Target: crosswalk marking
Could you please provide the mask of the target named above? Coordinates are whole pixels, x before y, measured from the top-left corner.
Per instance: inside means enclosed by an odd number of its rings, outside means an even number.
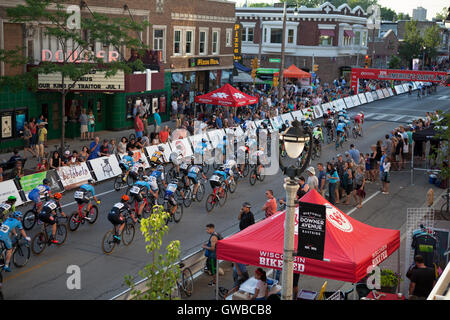
[[[405,115],[401,115],[397,116],[393,118],[390,119],[390,120],[395,122],[398,121],[403,118],[407,116]]]
[[[388,114],[382,114],[378,115],[374,117],[373,118],[373,119],[378,120],[382,119],[388,116],[391,116]]]
[[[445,95],[446,96],[443,96],[437,99],[438,100],[448,100],[449,96]]]

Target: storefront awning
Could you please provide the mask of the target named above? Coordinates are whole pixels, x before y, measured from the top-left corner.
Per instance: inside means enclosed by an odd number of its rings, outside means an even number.
[[[333,37],[335,36],[334,31],[335,30],[327,29],[319,29],[321,37],[322,36],[329,36]]]
[[[355,35],[352,30],[344,30],[344,36],[347,37],[355,37]]]

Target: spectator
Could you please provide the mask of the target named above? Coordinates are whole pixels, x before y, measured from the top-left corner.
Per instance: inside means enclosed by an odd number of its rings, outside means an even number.
[[[68,150],[66,150],[63,155],[61,159],[61,164],[65,166],[70,164],[69,163],[69,162],[71,158],[71,152]]]
[[[415,264],[415,268],[412,269],[410,279],[411,281],[409,289],[410,300],[412,295],[413,296],[420,300],[424,300],[428,297],[436,283],[436,278],[434,269],[427,267],[424,263],[424,258],[420,255],[416,255],[414,259]]]
[[[251,299],[252,300],[266,300],[268,296],[268,288],[266,272],[261,268],[257,268],[255,271],[255,278],[258,280],[255,288],[255,292]]]
[[[90,160],[98,158],[100,155],[100,146],[101,148],[100,142],[100,138],[97,136],[96,136],[94,141],[90,144],[89,151],[89,156],[87,160]]]
[[[343,178],[345,162],[342,155],[338,153],[337,158],[338,160],[334,166],[338,174],[339,179],[336,184],[335,189],[335,198],[336,204],[340,203],[341,197],[343,195],[344,189],[342,184],[341,181]],[[328,172],[328,167],[327,170]]]
[[[38,156],[39,155],[39,151],[37,147],[37,141],[38,137],[37,132],[38,128],[36,123],[36,119],[34,118],[32,118],[29,124],[29,128],[32,135],[30,142],[30,146],[33,150],[34,148],[36,152],[35,154]]]
[[[19,150],[18,149],[14,149],[13,154],[8,161],[10,163],[14,164],[18,161],[23,159],[22,158],[19,153]]]
[[[117,154],[117,146],[116,141],[115,139],[111,139],[111,140],[108,146],[109,152],[112,156],[112,154]]]
[[[337,172],[337,171],[332,163],[328,162],[327,165],[327,178],[329,182],[329,200],[332,205],[336,205],[335,204],[336,185],[339,180],[339,176]]]
[[[177,118],[178,106],[177,98],[175,97],[174,97],[171,103],[172,111],[171,117],[173,121],[174,120]]]
[[[10,175],[10,179],[19,179],[24,176],[24,170],[22,164],[22,160],[18,160],[15,165],[15,166],[12,171]]]
[[[355,148],[354,144],[351,144],[350,146],[350,150],[348,151],[351,157],[354,161],[355,164],[359,164],[360,160],[360,151]]]
[[[132,139],[130,139],[127,145],[127,152],[130,151],[134,151],[136,148],[135,143],[136,145],[136,141],[133,137]]]
[[[364,173],[364,166],[360,164],[357,168],[355,176],[355,188],[358,199],[358,203],[359,203],[357,207],[360,208],[362,207],[362,199],[364,199],[366,194],[364,189],[366,180]]]
[[[156,109],[156,111],[153,116],[154,116],[154,131],[155,133],[159,133],[161,128],[161,118],[159,114],[159,109]]]
[[[72,165],[78,165],[80,164],[80,160],[78,152],[75,150],[73,150],[72,155],[71,154],[70,158],[68,162],[68,165],[74,166]]]
[[[88,139],[94,139],[95,125],[95,118],[93,114],[92,110],[89,110],[88,121]]]
[[[37,126],[39,126],[38,133],[38,144],[37,142],[38,155],[39,159],[41,159],[45,157],[45,145],[47,138],[47,129],[45,128],[46,122],[42,122]]]
[[[122,137],[118,145],[117,150],[119,154],[125,154],[127,151],[127,147],[128,139],[126,137]]]
[[[82,107],[80,116],[79,118],[80,126],[81,138],[80,136],[82,142],[88,139],[88,117],[86,113],[86,109]]]
[[[38,163],[36,168],[36,172],[42,172],[50,170],[49,164],[46,158],[43,158],[41,162]]]
[[[33,149],[31,144],[32,138],[32,134],[28,123],[26,121],[24,124],[24,133],[23,137],[24,141],[24,157],[26,157],[26,153],[27,151],[34,157],[36,157],[36,155]]]
[[[89,157],[89,150],[87,146],[83,146],[79,155],[79,158],[80,162],[86,162]]]
[[[302,175],[299,179],[299,188],[297,191],[297,199],[301,199],[309,190],[310,188],[308,184],[306,182],[304,177]]]
[[[58,151],[54,151],[51,158],[50,159],[49,166],[50,164],[50,169],[56,169],[62,166],[62,161]]]
[[[313,189],[318,190],[318,187],[319,183],[318,179],[315,175],[315,169],[312,167],[308,167],[306,170],[308,176],[307,181],[307,183],[309,187],[309,189]]]
[[[99,152],[99,156],[101,157],[105,156],[109,156],[110,154],[109,147],[109,143],[107,139],[104,139],[103,143],[100,148]]]
[[[210,236],[208,242],[203,244],[201,248],[206,249],[205,254],[207,258],[207,267],[212,278],[208,285],[211,286],[216,286],[215,276],[217,271],[216,268],[217,259],[216,252],[216,247],[217,241],[223,238],[216,231],[215,233],[215,228],[214,224],[206,224],[206,231]]]
[[[242,205],[242,207],[238,216],[240,232],[246,228],[255,223],[254,216],[250,209],[251,209],[251,207],[250,203],[246,202]]]
[[[135,145],[136,149],[141,150],[143,147],[142,137],[140,137],[136,139],[136,141]]]
[[[161,143],[166,143],[168,141],[169,133],[170,135],[169,128],[167,125],[165,125],[163,131],[162,129],[159,133],[159,136]]]
[[[325,171],[322,163],[318,163],[317,166],[318,172],[319,170],[318,177],[318,191],[323,197],[325,194],[326,177],[326,173]]]
[[[136,138],[142,137],[143,135],[144,127],[143,122],[139,115],[140,114],[136,115],[134,123],[134,127],[136,134]]]
[[[385,156],[383,166],[382,168],[383,172],[382,180],[383,186],[383,194],[389,194],[389,190],[390,178],[389,173],[391,165],[390,157],[389,156]],[[381,166],[380,169],[381,171]]]
[[[142,120],[141,118],[143,125],[143,135],[147,135],[149,133],[148,128],[148,116],[146,112],[142,117]]]
[[[341,180],[346,194],[346,199],[344,203],[342,204],[347,205],[351,204],[350,203],[350,199],[351,195],[353,195],[355,199],[355,203],[357,201],[356,197],[354,193],[353,178],[353,174],[351,166],[352,166],[352,159],[350,159],[345,163],[344,170],[343,179]]]
[[[153,145],[157,145],[161,143],[160,138],[159,140],[159,135],[157,132],[154,136],[153,140],[152,138],[152,143]]]
[[[392,140],[390,140],[390,138],[388,134],[385,135],[385,140],[383,145],[382,148],[386,153],[387,156],[390,156],[392,151]]]
[[[265,211],[265,217],[267,218],[276,213],[277,209],[277,201],[273,195],[273,191],[271,190],[267,190],[265,194],[267,199],[267,200],[265,204],[262,208],[262,209],[260,210]]]
[[[372,145],[371,147],[371,151],[372,151],[369,158],[370,167],[371,173],[370,171],[370,176],[371,182],[375,182],[377,179],[377,170],[378,172],[377,165],[378,149],[376,145]]]
[[[345,158],[344,162],[346,162],[350,161],[354,164],[355,163],[353,159],[348,151],[346,151],[345,154]]]

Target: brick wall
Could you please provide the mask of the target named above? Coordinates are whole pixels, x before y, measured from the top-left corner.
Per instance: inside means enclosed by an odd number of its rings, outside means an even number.
[[[23,47],[23,37],[22,26],[19,24],[8,23],[4,23],[3,28],[5,37],[4,42],[4,50],[11,50]],[[23,67],[19,66],[15,67],[4,63],[4,76],[12,76],[18,74],[23,74]]]

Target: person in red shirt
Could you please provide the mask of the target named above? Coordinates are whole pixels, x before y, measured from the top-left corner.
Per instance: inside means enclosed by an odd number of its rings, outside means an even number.
[[[139,114],[137,114],[135,120],[135,124],[136,138],[142,137],[143,136],[144,126],[142,120],[140,118]]]
[[[169,135],[169,127],[166,125],[163,130],[162,129],[159,133],[159,138],[161,142],[162,143],[166,143],[168,139]]]
[[[271,216],[277,212],[277,201],[274,196],[272,190],[267,190],[265,194],[267,198],[267,200],[265,204],[262,208],[263,211],[265,211],[265,217],[267,218]]]

